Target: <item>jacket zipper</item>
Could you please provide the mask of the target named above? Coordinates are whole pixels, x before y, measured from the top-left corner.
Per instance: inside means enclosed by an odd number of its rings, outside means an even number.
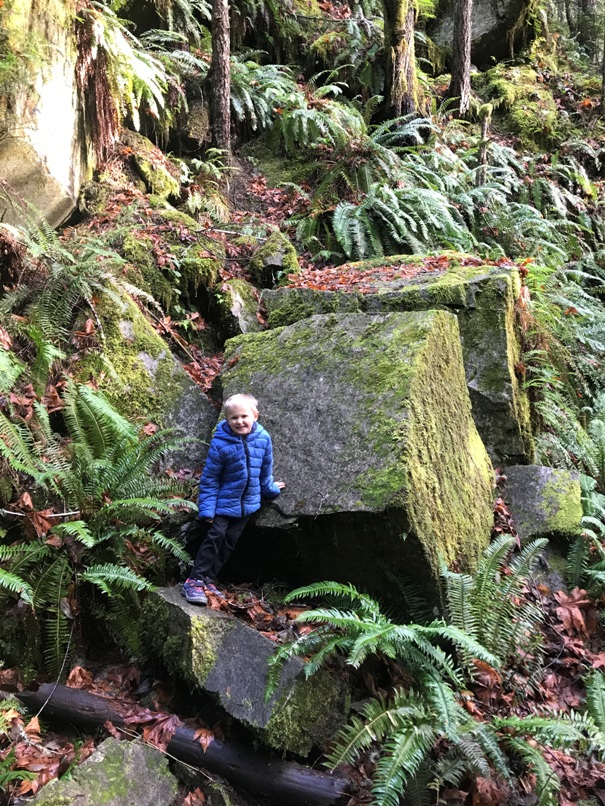
[[[249,486],[250,480],[250,468],[249,453],[245,435],[242,439],[245,454],[246,462],[246,469],[247,477],[246,484],[241,497],[241,518],[245,517],[244,506],[244,499]]]

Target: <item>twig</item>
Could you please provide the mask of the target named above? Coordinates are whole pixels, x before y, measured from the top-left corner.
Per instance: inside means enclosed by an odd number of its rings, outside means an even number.
[[[67,517],[81,514],[79,510],[77,511],[45,514],[44,517],[47,518],[54,518]],[[24,513],[12,511],[0,508],[0,514],[4,515],[8,515],[22,517],[27,517],[30,513],[28,512]]]

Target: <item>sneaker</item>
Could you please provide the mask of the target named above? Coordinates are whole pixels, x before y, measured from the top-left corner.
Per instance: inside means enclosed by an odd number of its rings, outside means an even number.
[[[181,593],[186,598],[187,602],[202,605],[208,604],[208,599],[205,591],[203,582],[200,580],[192,578],[188,578],[183,584]]]
[[[217,597],[224,600],[226,597],[224,593],[218,589],[211,578],[205,577],[202,582],[204,589],[206,593]]]

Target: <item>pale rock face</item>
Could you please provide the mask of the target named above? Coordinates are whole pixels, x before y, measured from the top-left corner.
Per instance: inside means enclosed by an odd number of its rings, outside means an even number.
[[[8,184],[15,197],[32,204],[52,227],[60,225],[74,210],[82,181],[89,167],[84,138],[75,80],[76,46],[73,21],[75,13],[72,0],[16,0],[8,22],[9,40],[17,53],[25,40],[40,55],[32,62],[30,79],[18,82],[10,99],[0,97],[0,123],[7,133],[0,141],[0,175]],[[18,206],[3,194],[0,200],[0,215],[5,223],[19,224],[22,216]]]

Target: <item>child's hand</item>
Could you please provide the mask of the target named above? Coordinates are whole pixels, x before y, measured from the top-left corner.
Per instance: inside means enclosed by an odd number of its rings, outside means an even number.
[[[282,489],[286,486],[284,482],[280,481],[276,481],[275,483],[277,487],[281,490]]]
[[[205,517],[207,518],[204,518],[204,522],[211,523],[209,524],[213,523],[213,521],[214,519],[209,517]]]

